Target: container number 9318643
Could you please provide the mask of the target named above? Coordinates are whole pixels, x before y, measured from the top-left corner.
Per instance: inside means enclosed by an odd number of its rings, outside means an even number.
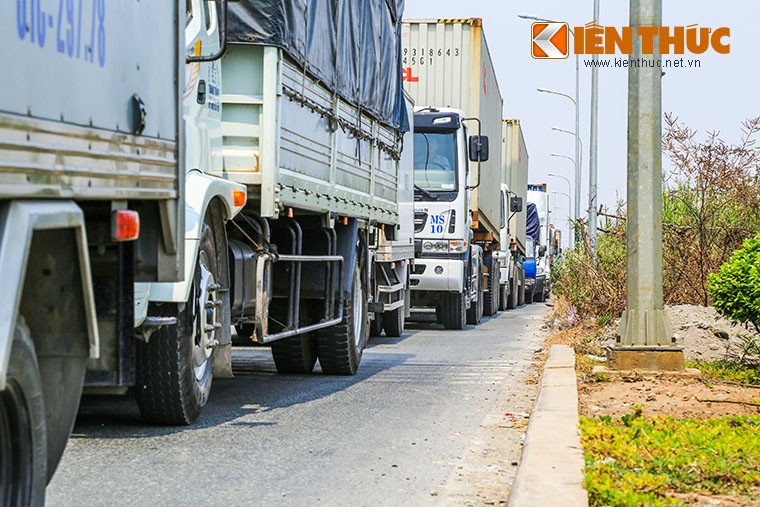
[[[61,54],[73,59],[78,59],[104,67],[106,62],[106,0],[16,0],[16,13],[17,33],[20,39],[36,45],[43,49],[51,45]]]

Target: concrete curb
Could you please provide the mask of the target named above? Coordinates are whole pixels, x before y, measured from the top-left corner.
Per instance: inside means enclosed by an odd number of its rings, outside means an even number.
[[[588,506],[587,494],[583,486],[584,459],[580,441],[578,410],[578,400],[574,352],[572,348],[562,345],[553,345],[543,372],[538,394],[529,423],[523,449],[521,462],[508,499],[508,507],[573,506]]]

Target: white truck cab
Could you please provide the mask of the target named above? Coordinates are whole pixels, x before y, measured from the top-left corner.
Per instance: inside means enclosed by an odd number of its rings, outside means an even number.
[[[414,120],[415,249],[416,260],[411,279],[413,307],[435,308],[439,320],[449,329],[463,329],[466,323],[476,324],[483,313],[483,249],[473,243],[472,181],[479,178],[470,174],[468,162],[487,159],[487,145],[484,152],[474,151],[481,141],[480,135],[468,139],[464,113],[458,109],[426,107],[416,110]]]

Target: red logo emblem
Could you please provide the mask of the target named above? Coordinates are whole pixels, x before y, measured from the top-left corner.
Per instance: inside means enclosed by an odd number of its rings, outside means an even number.
[[[402,80],[403,82],[407,82],[414,83],[419,82],[419,77],[415,76],[413,76],[413,71],[412,67],[406,67],[404,68],[403,69],[403,75]]]

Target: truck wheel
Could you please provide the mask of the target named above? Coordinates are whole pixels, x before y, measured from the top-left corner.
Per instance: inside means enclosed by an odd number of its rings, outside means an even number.
[[[500,271],[497,259],[490,259],[489,266],[489,270],[488,285],[484,294],[484,301],[483,303],[485,316],[491,316],[497,313],[500,302]]]
[[[276,341],[271,344],[272,353],[276,368],[278,373],[293,374],[307,374],[311,373],[315,365],[317,358],[317,352],[314,343],[314,337],[312,333],[300,334],[302,335],[293,336]]]
[[[471,303],[471,305],[466,314],[466,324],[475,325],[479,324],[483,315],[484,303],[484,296],[482,284],[482,267],[480,267],[478,275],[477,288],[478,300]]]
[[[517,269],[512,269],[512,278],[509,282],[509,297],[507,300],[507,310],[513,310],[520,305],[520,298],[516,291],[520,290]]]
[[[445,293],[441,314],[443,324],[446,329],[461,330],[465,328],[466,324],[466,316],[467,312],[466,305],[466,295],[464,291],[460,293]]]
[[[405,322],[404,315],[404,308],[403,306],[391,311],[383,313],[383,319],[385,331],[387,337],[400,337],[403,335]]]
[[[351,296],[345,303],[342,322],[330,328],[319,330],[317,340],[318,356],[323,373],[330,375],[354,375],[358,369],[369,332],[368,305],[367,290],[361,273],[360,264],[357,259],[354,265]]]
[[[0,505],[17,506],[35,505],[40,506],[44,505],[45,487],[47,480],[47,429],[40,371],[33,343],[23,319],[19,319],[14,334],[7,374],[6,389],[0,392]]]
[[[375,313],[375,318],[370,321],[370,337],[377,337],[381,336],[383,329],[384,318],[384,314],[380,313]]]
[[[208,399],[213,375],[213,353],[217,340],[217,334],[222,332],[224,324],[219,322],[224,313],[218,306],[218,286],[215,281],[219,276],[214,237],[210,226],[205,223],[202,232],[194,278],[188,301],[181,310],[178,304],[164,304],[167,314],[177,318],[177,324],[160,327],[146,343],[138,339],[136,346],[136,378],[135,395],[143,418],[150,423],[172,425],[188,425],[194,423]]]

